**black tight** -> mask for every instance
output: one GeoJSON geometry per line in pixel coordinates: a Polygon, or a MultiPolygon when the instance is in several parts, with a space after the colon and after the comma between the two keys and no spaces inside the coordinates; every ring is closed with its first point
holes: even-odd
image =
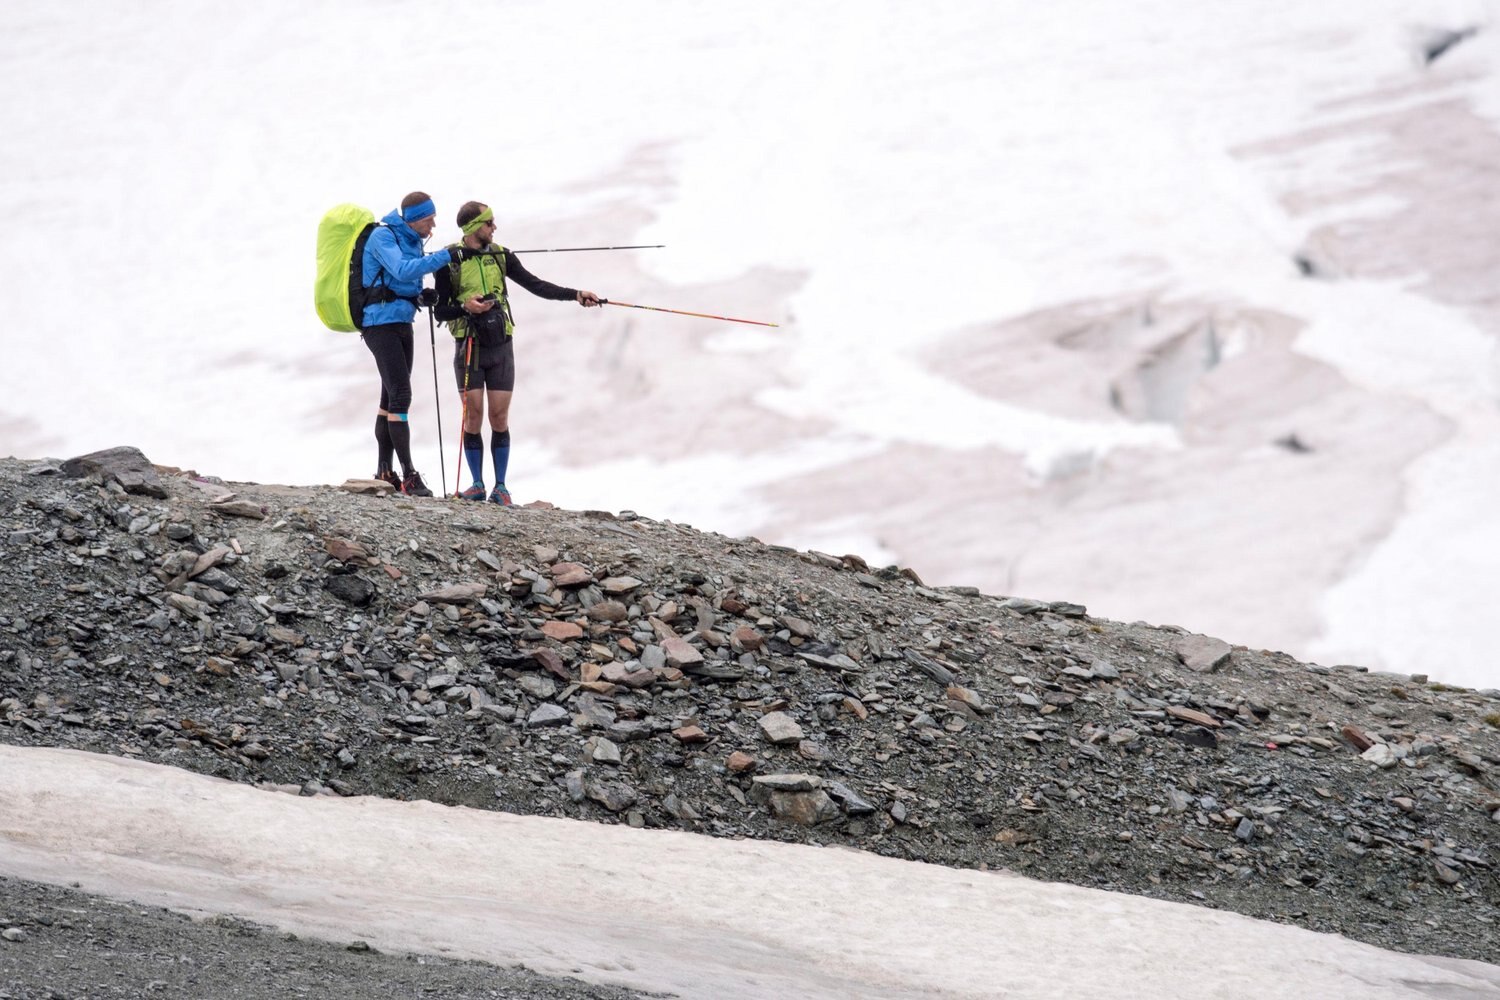
{"type": "Polygon", "coordinates": [[[414,359],[414,337],[412,323],[402,324],[386,324],[366,328],[362,339],[374,356],[381,380],[380,409],[392,414],[406,414],[410,406],[412,395],[410,378],[414,359]]]}
{"type": "Polygon", "coordinates": [[[383,416],[378,416],[375,432],[378,451],[378,470],[390,469],[392,450],[400,460],[404,474],[412,472],[413,466],[410,451],[410,431],[406,419],[412,396],[410,379],[414,357],[414,337],[412,324],[381,324],[366,328],[362,338],[374,357],[381,380],[379,409],[399,419],[390,420],[383,416]]]}

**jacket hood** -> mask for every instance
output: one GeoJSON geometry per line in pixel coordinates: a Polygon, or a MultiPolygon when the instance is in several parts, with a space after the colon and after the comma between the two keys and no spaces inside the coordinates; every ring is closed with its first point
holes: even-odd
{"type": "Polygon", "coordinates": [[[398,244],[413,254],[420,255],[423,243],[422,239],[401,216],[400,209],[395,209],[381,219],[382,223],[391,228],[398,244]]]}

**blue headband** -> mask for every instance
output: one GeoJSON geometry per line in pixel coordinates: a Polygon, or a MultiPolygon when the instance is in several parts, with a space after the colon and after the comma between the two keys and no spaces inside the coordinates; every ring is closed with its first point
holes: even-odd
{"type": "Polygon", "coordinates": [[[401,216],[404,221],[410,223],[430,216],[435,215],[435,205],[429,198],[413,206],[401,208],[401,216]]]}

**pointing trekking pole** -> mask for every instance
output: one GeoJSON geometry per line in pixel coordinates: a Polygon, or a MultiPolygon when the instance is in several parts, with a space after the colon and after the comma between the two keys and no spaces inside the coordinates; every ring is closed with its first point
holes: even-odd
{"type": "Polygon", "coordinates": [[[439,443],[440,459],[440,477],[439,481],[444,491],[443,498],[447,499],[446,488],[446,476],[441,424],[442,423],[435,350],[435,324],[431,307],[427,310],[429,314],[430,342],[432,355],[433,369],[435,404],[437,416],[437,435],[439,443]]]}
{"type": "Polygon", "coordinates": [[[779,328],[779,324],[753,320],[737,318],[644,305],[639,305],[604,299],[600,299],[600,305],[610,305],[670,313],[675,314],[737,323],[779,328]]]}

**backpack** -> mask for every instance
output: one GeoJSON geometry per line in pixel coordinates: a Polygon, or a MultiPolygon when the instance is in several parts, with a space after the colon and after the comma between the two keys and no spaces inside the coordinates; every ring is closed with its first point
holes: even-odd
{"type": "Polygon", "coordinates": [[[364,307],[403,298],[382,284],[367,288],[363,284],[363,258],[366,242],[378,224],[372,212],[358,205],[346,203],[329,210],[320,221],[317,236],[315,306],[320,319],[331,331],[352,332],[362,330],[364,307]]]}

